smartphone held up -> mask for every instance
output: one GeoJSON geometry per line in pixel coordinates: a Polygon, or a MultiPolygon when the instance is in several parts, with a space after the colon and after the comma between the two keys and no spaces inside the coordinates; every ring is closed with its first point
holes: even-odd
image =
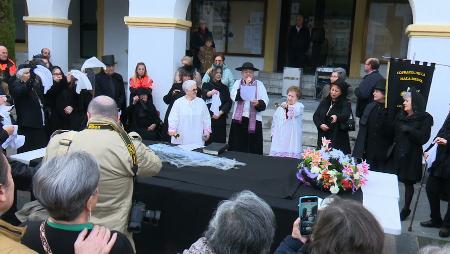
{"type": "Polygon", "coordinates": [[[305,196],[299,198],[299,204],[300,232],[302,236],[306,236],[311,235],[313,227],[317,219],[318,208],[319,204],[319,198],[316,196],[305,196]]]}

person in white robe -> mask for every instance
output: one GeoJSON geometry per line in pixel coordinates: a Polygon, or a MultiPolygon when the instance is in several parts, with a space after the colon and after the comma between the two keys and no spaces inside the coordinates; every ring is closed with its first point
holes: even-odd
{"type": "Polygon", "coordinates": [[[295,86],[290,86],[287,91],[287,101],[282,103],[275,112],[273,116],[271,132],[272,137],[272,141],[269,155],[272,156],[283,157],[300,158],[302,151],[302,121],[304,109],[304,105],[300,102],[298,100],[301,94],[299,87],[295,86]]]}
{"type": "Polygon", "coordinates": [[[171,136],[171,143],[187,145],[187,144],[204,145],[205,141],[208,140],[211,132],[211,118],[206,104],[203,99],[197,97],[197,86],[195,81],[191,80],[183,81],[182,87],[186,94],[186,95],[178,99],[174,103],[168,118],[168,135],[171,136]]]}

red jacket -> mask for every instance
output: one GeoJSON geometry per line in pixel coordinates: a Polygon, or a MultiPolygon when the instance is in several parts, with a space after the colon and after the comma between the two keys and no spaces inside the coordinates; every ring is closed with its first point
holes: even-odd
{"type": "Polygon", "coordinates": [[[16,73],[16,66],[13,60],[9,59],[8,59],[6,63],[1,63],[0,61],[0,74],[6,71],[8,71],[9,76],[14,76],[16,73]]]}
{"type": "Polygon", "coordinates": [[[136,89],[141,88],[152,89],[153,87],[153,81],[149,76],[145,76],[142,78],[132,77],[129,82],[131,90],[132,89],[136,89]]]}

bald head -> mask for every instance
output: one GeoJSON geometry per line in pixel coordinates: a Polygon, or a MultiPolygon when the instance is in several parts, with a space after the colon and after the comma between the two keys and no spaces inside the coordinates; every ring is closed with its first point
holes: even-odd
{"type": "Polygon", "coordinates": [[[89,103],[88,110],[88,118],[97,117],[103,117],[108,118],[115,121],[118,121],[118,111],[116,102],[111,98],[107,96],[99,96],[92,99],[93,100],[89,103]]]}
{"type": "Polygon", "coordinates": [[[0,45],[0,60],[5,61],[8,59],[8,51],[6,47],[2,45],[0,45]]]}

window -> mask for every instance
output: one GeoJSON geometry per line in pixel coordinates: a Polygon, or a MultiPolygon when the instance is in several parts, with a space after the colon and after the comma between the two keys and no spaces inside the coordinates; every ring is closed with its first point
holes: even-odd
{"type": "Polygon", "coordinates": [[[406,58],[408,46],[408,37],[405,33],[405,29],[413,21],[411,9],[408,0],[387,1],[377,0],[371,0],[369,7],[369,16],[367,24],[367,34],[365,52],[365,59],[372,57],[376,57],[380,59],[384,56],[389,56],[401,58],[406,58]]]}
{"type": "Polygon", "coordinates": [[[231,55],[249,55],[262,56],[263,52],[264,42],[265,0],[218,0],[214,1],[208,0],[198,0],[193,2],[192,14],[193,28],[194,31],[198,29],[200,20],[206,21],[207,27],[212,33],[215,43],[216,51],[231,55]]]}

